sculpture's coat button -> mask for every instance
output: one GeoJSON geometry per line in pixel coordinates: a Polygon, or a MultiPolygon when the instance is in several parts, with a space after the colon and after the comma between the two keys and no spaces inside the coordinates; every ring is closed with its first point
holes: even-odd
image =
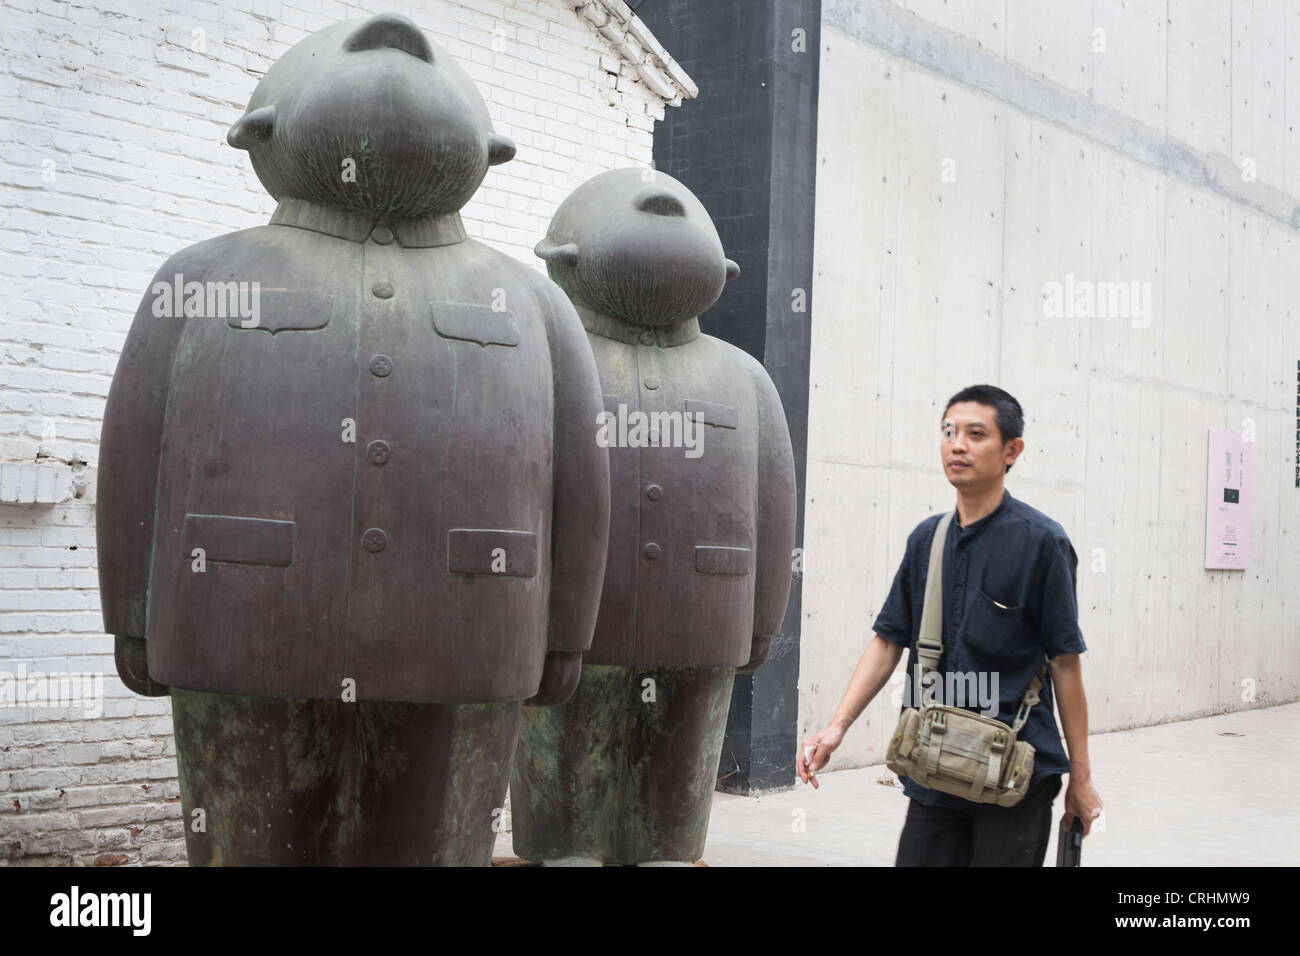
{"type": "Polygon", "coordinates": [[[394,294],[394,287],[389,281],[381,281],[376,283],[372,287],[372,292],[375,297],[382,299],[386,299],[391,298],[394,294]]]}
{"type": "Polygon", "coordinates": [[[370,462],[377,465],[382,465],[388,462],[391,456],[391,448],[388,443],[382,440],[374,440],[367,445],[367,457],[370,462]]]}
{"type": "Polygon", "coordinates": [[[368,552],[377,553],[383,551],[388,543],[388,536],[384,530],[376,528],[369,528],[364,532],[362,540],[363,546],[368,552]]]}
{"type": "Polygon", "coordinates": [[[652,390],[658,389],[660,385],[660,381],[657,377],[651,376],[644,379],[644,385],[647,389],[652,390]]]}
{"type": "Polygon", "coordinates": [[[646,330],[641,333],[639,338],[640,344],[648,346],[655,344],[655,335],[653,331],[650,330],[646,330]]]}
{"type": "Polygon", "coordinates": [[[651,542],[645,546],[644,551],[647,558],[653,560],[658,558],[661,553],[661,548],[657,543],[651,542]]]}
{"type": "Polygon", "coordinates": [[[370,236],[377,244],[384,245],[390,244],[394,238],[392,231],[387,226],[381,225],[377,225],[370,236]]]}
{"type": "Polygon", "coordinates": [[[649,499],[655,501],[660,500],[663,492],[661,486],[656,484],[652,484],[647,487],[646,494],[649,499]]]}
{"type": "Polygon", "coordinates": [[[393,366],[391,358],[383,354],[377,354],[371,357],[369,367],[370,371],[377,377],[386,377],[391,373],[393,366]]]}

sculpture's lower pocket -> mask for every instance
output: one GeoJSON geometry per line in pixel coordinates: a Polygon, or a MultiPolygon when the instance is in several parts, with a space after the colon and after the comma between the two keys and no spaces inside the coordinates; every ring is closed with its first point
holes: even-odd
{"type": "Polygon", "coordinates": [[[199,514],[186,514],[181,538],[183,559],[194,558],[194,549],[201,549],[206,562],[223,562],[272,566],[290,566],[293,560],[295,533],[295,522],[252,517],[199,514]]]}

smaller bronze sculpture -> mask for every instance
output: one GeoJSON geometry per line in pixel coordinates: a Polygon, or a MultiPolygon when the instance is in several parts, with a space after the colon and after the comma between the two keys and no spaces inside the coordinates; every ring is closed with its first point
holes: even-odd
{"type": "Polygon", "coordinates": [[[714,302],[739,267],[726,258],[712,221],[696,197],[677,180],[652,170],[621,169],[602,174],[581,185],[561,204],[536,251],[583,319],[599,370],[605,410],[598,436],[610,447],[611,513],[609,554],[595,636],[575,695],[562,705],[527,709],[511,782],[515,852],[527,859],[576,864],[690,864],[703,850],[734,674],[759,668],[782,621],[789,595],[797,502],[791,443],[779,396],[762,365],[742,350],[700,331],[697,316],[714,302]]]}

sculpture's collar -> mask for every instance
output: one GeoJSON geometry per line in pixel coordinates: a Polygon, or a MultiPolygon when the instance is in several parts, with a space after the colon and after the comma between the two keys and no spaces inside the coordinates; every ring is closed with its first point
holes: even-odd
{"type": "Polygon", "coordinates": [[[466,234],[459,212],[431,215],[414,219],[406,219],[395,215],[350,209],[293,198],[287,198],[280,201],[270,220],[270,224],[293,227],[326,234],[357,242],[364,242],[378,225],[386,225],[400,246],[417,248],[446,245],[464,241],[466,234]]]}
{"type": "Polygon", "coordinates": [[[624,343],[667,348],[684,344],[700,337],[701,333],[696,316],[672,325],[649,327],[633,325],[590,309],[584,305],[575,303],[575,308],[584,326],[589,332],[624,343]]]}

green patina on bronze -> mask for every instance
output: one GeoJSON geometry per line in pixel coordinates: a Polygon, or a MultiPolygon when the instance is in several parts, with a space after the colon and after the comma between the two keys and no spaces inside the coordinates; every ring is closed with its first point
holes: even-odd
{"type": "Polygon", "coordinates": [[[520,703],[450,705],[263,698],[171,690],[188,858],[195,865],[488,865],[508,782],[509,758],[519,732],[520,703]],[[202,809],[203,830],[195,830],[195,809],[202,809]]]}
{"type": "Polygon", "coordinates": [[[514,849],[524,859],[544,861],[578,857],[614,864],[696,861],[703,852],[734,675],[734,668],[679,669],[586,665],[574,696],[565,704],[544,708],[526,708],[511,783],[514,849]],[[653,680],[654,699],[649,701],[645,679],[653,680]]]}

